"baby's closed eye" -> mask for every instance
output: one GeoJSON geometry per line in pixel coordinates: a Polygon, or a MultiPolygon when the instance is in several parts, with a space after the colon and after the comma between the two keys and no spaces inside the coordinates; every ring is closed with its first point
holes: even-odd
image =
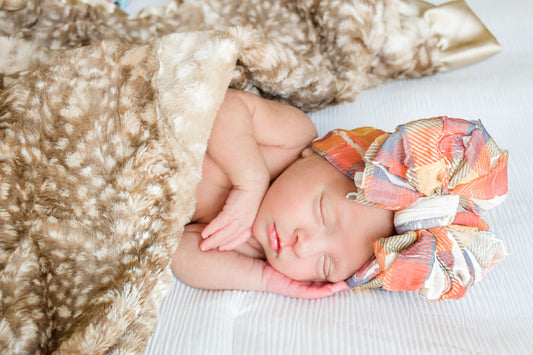
{"type": "Polygon", "coordinates": [[[323,270],[325,279],[328,280],[330,276],[332,264],[331,258],[326,255],[325,254],[323,265],[323,270]]]}
{"type": "Polygon", "coordinates": [[[332,265],[332,261],[330,257],[326,254],[323,254],[319,259],[317,265],[318,263],[318,273],[319,279],[323,280],[328,281],[329,278],[331,273],[332,265]]]}
{"type": "Polygon", "coordinates": [[[314,210],[315,218],[317,223],[320,227],[324,227],[325,219],[324,221],[323,206],[323,198],[324,194],[322,193],[318,195],[317,196],[313,205],[314,206],[314,210]]]}

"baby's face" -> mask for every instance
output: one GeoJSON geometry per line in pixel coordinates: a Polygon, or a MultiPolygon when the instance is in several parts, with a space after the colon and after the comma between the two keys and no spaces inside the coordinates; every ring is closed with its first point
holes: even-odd
{"type": "Polygon", "coordinates": [[[295,280],[306,281],[329,281],[334,282],[346,279],[363,266],[373,254],[372,243],[378,238],[393,234],[393,212],[381,208],[365,206],[346,199],[346,195],[355,190],[354,182],[344,175],[323,158],[306,148],[301,158],[286,169],[274,182],[266,194],[259,211],[253,227],[254,236],[263,247],[268,261],[276,270],[295,280]]]}

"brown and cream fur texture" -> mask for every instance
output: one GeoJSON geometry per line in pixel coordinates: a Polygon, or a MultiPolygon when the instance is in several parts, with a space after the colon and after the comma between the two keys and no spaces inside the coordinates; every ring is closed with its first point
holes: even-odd
{"type": "Polygon", "coordinates": [[[104,41],[93,46],[76,49],[31,73],[2,92],[0,104],[0,289],[1,293],[0,348],[2,353],[67,353],[142,352],[156,320],[159,303],[170,281],[169,256],[176,248],[183,228],[194,211],[194,186],[200,180],[202,162],[212,121],[231,78],[239,41],[228,34],[200,34],[185,36],[173,35],[161,39],[150,45],[134,46],[104,41]]]}
{"type": "Polygon", "coordinates": [[[159,304],[171,281],[168,263],[193,212],[195,187],[201,177],[201,166],[212,123],[228,85],[285,101],[308,111],[352,99],[362,90],[393,78],[414,77],[435,73],[439,68],[438,51],[415,7],[395,0],[278,1],[196,0],[174,1],[166,8],[129,16],[104,3],[93,6],[74,0],[0,0],[0,219],[0,353],[21,354],[142,353],[156,323],[159,304]]]}
{"type": "Polygon", "coordinates": [[[106,2],[73,0],[2,0],[0,4],[0,47],[7,49],[0,61],[0,73],[3,77],[4,86],[22,74],[49,60],[63,50],[87,45],[102,39],[115,39],[123,43],[146,44],[168,33],[204,30],[224,30],[233,26],[249,26],[271,42],[271,48],[257,54],[264,57],[263,65],[271,65],[272,56],[280,62],[265,75],[257,74],[258,68],[250,68],[238,65],[243,77],[233,82],[234,87],[253,91],[288,102],[305,110],[314,110],[329,105],[352,100],[363,90],[391,79],[417,77],[436,73],[440,66],[437,39],[431,36],[427,24],[420,13],[420,0],[340,0],[330,1],[306,0],[174,0],[165,8],[148,9],[134,16],[129,16],[106,2]],[[301,74],[293,76],[295,83],[287,82],[286,75],[296,69],[301,74]],[[303,91],[294,90],[306,79],[309,83],[303,91]],[[271,74],[280,78],[271,84],[271,74]],[[314,80],[318,72],[319,80],[314,80]]]}

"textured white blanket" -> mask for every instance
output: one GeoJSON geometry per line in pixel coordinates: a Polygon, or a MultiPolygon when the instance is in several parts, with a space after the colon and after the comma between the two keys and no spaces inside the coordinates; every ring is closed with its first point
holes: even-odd
{"type": "Polygon", "coordinates": [[[503,51],[491,59],[463,69],[427,78],[390,83],[363,93],[355,103],[341,105],[316,112],[311,116],[322,134],[336,127],[348,128],[370,124],[390,131],[399,123],[443,114],[469,119],[481,119],[498,143],[510,151],[509,182],[509,195],[504,204],[490,214],[487,220],[493,230],[505,241],[510,255],[462,300],[428,304],[417,295],[408,293],[371,291],[346,292],[327,299],[311,301],[293,299],[263,293],[231,291],[215,292],[192,289],[176,281],[161,308],[161,320],[148,348],[147,354],[417,354],[526,354],[531,352],[533,328],[533,275],[530,271],[533,252],[533,234],[530,223],[533,212],[533,189],[530,181],[533,174],[533,143],[530,136],[533,131],[533,73],[531,67],[533,32],[530,24],[533,2],[526,0],[507,2],[496,0],[468,0],[469,4],[502,45],[503,51]]]}

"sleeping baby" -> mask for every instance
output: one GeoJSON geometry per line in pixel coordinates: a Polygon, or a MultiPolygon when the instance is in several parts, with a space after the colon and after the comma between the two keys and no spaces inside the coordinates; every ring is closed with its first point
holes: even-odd
{"type": "Polygon", "coordinates": [[[261,290],[293,297],[312,298],[324,297],[349,288],[376,288],[417,291],[429,301],[463,297],[470,287],[505,256],[505,250],[480,216],[503,200],[507,191],[507,152],[499,149],[480,123],[442,117],[416,121],[400,126],[392,134],[368,127],[351,130],[334,130],[316,141],[316,128],[307,115],[296,108],[247,93],[229,89],[214,122],[203,165],[203,175],[196,191],[196,210],[172,259],[171,267],[176,277],[190,286],[206,289],[261,290]]]}

